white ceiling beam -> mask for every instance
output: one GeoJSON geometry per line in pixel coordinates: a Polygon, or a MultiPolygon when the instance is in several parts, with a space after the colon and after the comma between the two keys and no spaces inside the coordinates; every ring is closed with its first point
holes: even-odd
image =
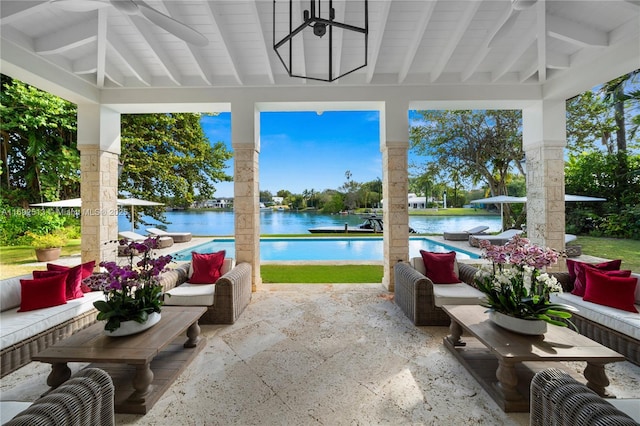
{"type": "Polygon", "coordinates": [[[259,39],[261,45],[265,47],[262,50],[262,54],[264,62],[263,70],[266,72],[268,80],[270,84],[275,84],[274,72],[269,58],[268,51],[272,48],[272,44],[268,43],[264,35],[264,27],[263,29],[260,21],[258,8],[256,2],[260,0],[249,1],[249,7],[251,11],[251,14],[256,24],[258,31],[257,35],[259,39]]]}
{"type": "Polygon", "coordinates": [[[103,9],[98,9],[98,27],[96,57],[97,68],[96,73],[96,81],[97,87],[102,88],[104,87],[104,83],[106,67],[107,41],[107,11],[103,9]]]}
{"type": "Polygon", "coordinates": [[[109,55],[119,58],[136,78],[146,86],[150,86],[151,84],[152,77],[146,69],[138,57],[132,53],[127,44],[120,39],[114,32],[110,32],[107,37],[108,41],[108,49],[109,55]]]}
{"type": "Polygon", "coordinates": [[[537,62],[532,62],[528,68],[523,71],[522,70],[519,74],[518,82],[522,83],[526,81],[537,73],[538,69],[538,67],[537,62]]]}
{"type": "Polygon", "coordinates": [[[495,83],[498,80],[511,70],[514,65],[520,58],[536,41],[535,32],[535,28],[533,27],[528,31],[526,32],[525,36],[520,39],[517,45],[512,48],[510,53],[497,68],[493,71],[491,80],[495,83]]]}
{"type": "Polygon", "coordinates": [[[221,25],[224,20],[215,9],[215,0],[206,2],[208,6],[207,8],[209,16],[215,29],[219,32],[222,42],[222,47],[225,55],[232,69],[232,74],[238,84],[242,86],[243,82],[239,72],[239,67],[238,62],[230,47],[229,39],[230,37],[221,25]]]}
{"type": "Polygon", "coordinates": [[[98,19],[90,19],[72,27],[68,27],[63,30],[52,34],[48,34],[35,40],[34,47],[35,53],[42,55],[51,55],[63,53],[91,43],[95,43],[97,36],[96,31],[99,25],[98,19]]]}
{"type": "Polygon", "coordinates": [[[538,74],[539,83],[544,83],[546,80],[546,60],[547,56],[546,39],[547,29],[546,20],[546,0],[538,0],[534,7],[536,12],[536,18],[537,50],[538,74]]]}
{"type": "Polygon", "coordinates": [[[440,77],[449,61],[460,41],[468,29],[468,27],[476,13],[482,3],[479,1],[464,2],[467,6],[460,20],[458,21],[454,31],[444,49],[439,56],[438,62],[436,64],[431,70],[430,77],[431,82],[434,82],[440,77]]]}
{"type": "Polygon", "coordinates": [[[369,23],[369,41],[368,39],[369,55],[366,76],[366,83],[370,83],[373,78],[381,47],[392,2],[390,1],[379,2],[380,14],[378,22],[380,23],[378,27],[375,31],[371,31],[371,20],[369,23]],[[371,33],[380,35],[372,42],[371,33]]]}
{"type": "Polygon", "coordinates": [[[146,19],[136,15],[127,15],[134,26],[144,38],[149,48],[149,52],[155,56],[159,64],[168,78],[177,85],[181,86],[180,77],[180,73],[177,69],[161,44],[156,38],[149,28],[153,24],[147,21],[146,19]]]}
{"type": "MultiPolygon", "coordinates": [[[[198,46],[185,42],[185,46],[187,47],[188,51],[191,55],[196,65],[195,68],[197,72],[206,84],[211,85],[211,81],[206,72],[206,62],[200,48],[198,46]]],[[[177,4],[178,2],[173,1],[167,2],[163,2],[163,3],[169,15],[173,17],[178,21],[183,22],[183,19],[179,16],[177,4]]]]}
{"type": "Polygon", "coordinates": [[[547,34],[552,37],[581,47],[605,47],[609,45],[608,36],[606,32],[597,30],[576,22],[565,19],[555,16],[548,16],[547,21],[547,34]]]}
{"type": "Polygon", "coordinates": [[[409,46],[398,75],[398,82],[399,84],[403,83],[407,76],[411,66],[415,58],[416,53],[422,41],[424,34],[432,16],[437,2],[431,1],[423,3],[424,8],[417,22],[417,25],[411,38],[411,42],[409,46]]]}

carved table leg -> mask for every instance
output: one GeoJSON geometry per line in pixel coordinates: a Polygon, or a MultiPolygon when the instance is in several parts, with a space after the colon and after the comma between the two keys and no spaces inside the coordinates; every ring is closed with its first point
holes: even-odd
{"type": "Polygon", "coordinates": [[[502,395],[505,401],[515,401],[524,399],[516,389],[518,381],[516,370],[514,364],[501,359],[500,358],[498,368],[496,372],[496,377],[498,381],[495,385],[498,390],[502,395]]]}
{"type": "Polygon", "coordinates": [[[450,325],[450,335],[445,338],[454,346],[466,346],[466,343],[460,339],[463,331],[462,327],[457,322],[452,319],[450,325]]]}
{"type": "Polygon", "coordinates": [[[613,395],[608,393],[605,389],[610,383],[605,371],[604,364],[600,363],[588,362],[584,371],[584,376],[587,380],[587,386],[595,392],[602,397],[614,397],[613,395]]]}
{"type": "Polygon", "coordinates": [[[71,375],[71,371],[67,364],[63,362],[64,363],[53,363],[51,372],[47,378],[46,384],[53,388],[56,388],[70,378],[71,375]]]}
{"type": "Polygon", "coordinates": [[[196,347],[200,340],[201,340],[200,335],[201,330],[199,326],[198,321],[196,321],[187,329],[187,333],[188,340],[184,343],[183,348],[191,348],[196,347]]]}
{"type": "Polygon", "coordinates": [[[128,401],[138,403],[144,403],[151,390],[151,386],[154,376],[149,363],[142,365],[136,365],[136,372],[133,381],[133,387],[135,390],[128,399],[128,401]]]}

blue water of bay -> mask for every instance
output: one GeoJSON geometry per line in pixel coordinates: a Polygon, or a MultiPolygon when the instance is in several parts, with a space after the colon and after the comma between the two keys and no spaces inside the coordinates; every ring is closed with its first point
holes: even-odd
{"type": "MultiPolygon", "coordinates": [[[[342,227],[346,224],[356,226],[363,222],[363,217],[359,215],[332,215],[309,212],[263,211],[260,215],[260,234],[304,234],[309,233],[308,229],[323,226],[338,226],[342,227]]],[[[234,213],[229,211],[190,210],[188,211],[169,211],[164,214],[169,223],[165,226],[172,232],[190,232],[195,236],[234,236],[234,213]]],[[[441,234],[445,231],[455,231],[469,229],[482,224],[490,227],[489,232],[500,230],[500,217],[496,215],[492,216],[487,216],[409,216],[409,226],[413,228],[419,233],[441,234]]],[[[147,216],[142,218],[150,225],[138,225],[134,231],[146,235],[146,228],[156,226],[160,223],[147,216]]],[[[131,231],[131,223],[125,215],[119,215],[119,231],[131,231]]]]}

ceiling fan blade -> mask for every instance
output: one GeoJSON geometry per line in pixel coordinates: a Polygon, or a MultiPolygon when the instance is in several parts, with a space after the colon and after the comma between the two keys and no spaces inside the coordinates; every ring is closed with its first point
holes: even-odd
{"type": "MultiPolygon", "coordinates": [[[[154,24],[169,32],[188,43],[199,46],[206,46],[209,41],[204,35],[190,27],[174,19],[151,7],[142,1],[136,1],[134,0],[130,2],[136,6],[140,14],[154,24]]],[[[121,2],[118,0],[112,0],[112,1],[121,2]]]]}
{"type": "Polygon", "coordinates": [[[109,3],[98,0],[50,0],[50,4],[58,8],[66,11],[75,12],[86,12],[101,9],[99,8],[107,7],[109,3]]]}
{"type": "Polygon", "coordinates": [[[626,2],[640,7],[640,0],[625,0],[626,2]]]}
{"type": "Polygon", "coordinates": [[[513,9],[510,15],[507,19],[497,31],[493,35],[488,43],[488,47],[492,47],[495,43],[497,41],[504,37],[514,26],[520,12],[520,10],[513,9]]]}

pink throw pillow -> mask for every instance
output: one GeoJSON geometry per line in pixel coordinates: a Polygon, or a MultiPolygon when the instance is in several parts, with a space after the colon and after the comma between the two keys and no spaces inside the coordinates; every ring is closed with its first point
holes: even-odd
{"type": "Polygon", "coordinates": [[[586,269],[586,285],[585,294],[583,300],[635,313],[639,313],[634,305],[635,297],[635,290],[638,280],[634,277],[617,277],[609,276],[592,268],[586,269]]]}
{"type": "Polygon", "coordinates": [[[67,303],[66,294],[66,287],[67,273],[61,273],[51,277],[20,280],[21,286],[21,302],[18,312],[23,312],[55,306],[61,305],[67,303]]]}
{"type": "Polygon", "coordinates": [[[456,253],[452,251],[448,253],[438,253],[421,250],[420,251],[426,270],[426,276],[435,284],[448,284],[459,283],[460,281],[454,270],[454,266],[456,258],[456,253]]]}
{"type": "Polygon", "coordinates": [[[213,284],[220,278],[222,274],[221,272],[225,257],[226,251],[223,250],[215,253],[209,253],[203,254],[192,252],[192,262],[191,266],[193,271],[191,278],[189,279],[189,283],[194,284],[213,284]]]}
{"type": "Polygon", "coordinates": [[[601,271],[612,271],[619,270],[622,262],[619,258],[618,260],[616,260],[594,264],[590,264],[582,262],[573,262],[573,268],[575,275],[574,287],[571,293],[578,296],[583,297],[585,293],[586,281],[585,270],[588,268],[594,268],[601,271]]]}

